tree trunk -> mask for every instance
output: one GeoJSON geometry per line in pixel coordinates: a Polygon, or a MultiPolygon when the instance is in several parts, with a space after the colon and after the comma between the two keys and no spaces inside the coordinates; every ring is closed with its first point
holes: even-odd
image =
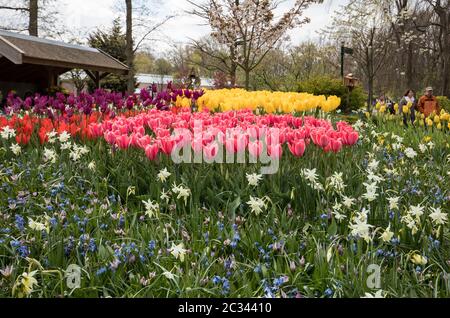
{"type": "Polygon", "coordinates": [[[249,90],[250,86],[250,70],[246,69],[244,70],[245,72],[245,89],[248,90],[249,90]]]}
{"type": "Polygon", "coordinates": [[[408,46],[407,65],[406,75],[407,79],[407,85],[408,89],[413,89],[414,85],[413,63],[413,46],[412,41],[408,46]]]}
{"type": "Polygon", "coordinates": [[[134,93],[135,89],[135,81],[134,77],[135,75],[134,66],[133,37],[132,33],[133,29],[132,12],[132,0],[126,0],[126,46],[127,66],[130,68],[128,76],[127,86],[127,90],[130,94],[134,93]]]}
{"type": "Polygon", "coordinates": [[[29,0],[29,28],[28,26],[29,35],[38,37],[38,12],[39,8],[38,4],[38,0],[29,0]]]}
{"type": "Polygon", "coordinates": [[[373,95],[373,87],[374,83],[373,82],[373,78],[371,77],[369,77],[368,82],[368,100],[367,111],[370,113],[372,109],[373,95]]]}

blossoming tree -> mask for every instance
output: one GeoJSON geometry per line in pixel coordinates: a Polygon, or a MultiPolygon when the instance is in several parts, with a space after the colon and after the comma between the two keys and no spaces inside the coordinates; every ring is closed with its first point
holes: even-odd
{"type": "Polygon", "coordinates": [[[236,47],[236,53],[233,58],[237,64],[245,73],[245,87],[249,89],[250,77],[251,72],[262,62],[269,52],[284,40],[285,40],[287,31],[303,24],[309,23],[310,19],[302,16],[304,12],[311,4],[323,2],[320,0],[296,0],[294,5],[290,9],[283,13],[279,19],[276,19],[275,12],[279,10],[282,1],[262,0],[209,0],[208,4],[205,6],[209,23],[212,29],[212,36],[222,44],[232,47],[236,47]]]}

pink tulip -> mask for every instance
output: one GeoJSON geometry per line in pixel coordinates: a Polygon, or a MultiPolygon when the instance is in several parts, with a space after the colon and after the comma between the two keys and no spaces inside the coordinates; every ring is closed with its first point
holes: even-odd
{"type": "Polygon", "coordinates": [[[143,149],[147,149],[145,148],[152,142],[152,138],[150,136],[146,135],[145,136],[140,138],[139,141],[139,147],[143,149]]]}
{"type": "Polygon", "coordinates": [[[268,148],[268,155],[272,158],[276,159],[280,159],[282,155],[283,151],[281,144],[278,144],[274,145],[269,145],[268,148]]]}
{"type": "Polygon", "coordinates": [[[126,135],[119,135],[121,136],[116,136],[116,144],[120,149],[124,150],[129,148],[131,142],[130,138],[126,135]]]}
{"type": "Polygon", "coordinates": [[[108,144],[112,145],[115,144],[116,140],[116,136],[113,132],[109,131],[104,133],[104,137],[108,144]]]}
{"type": "Polygon", "coordinates": [[[167,138],[160,139],[160,148],[163,153],[167,155],[170,155],[172,152],[176,144],[176,141],[171,137],[165,137],[167,138]]]}
{"type": "Polygon", "coordinates": [[[291,153],[296,157],[302,157],[304,154],[306,149],[306,145],[304,139],[303,141],[302,139],[295,142],[289,143],[288,146],[290,150],[291,153]]]}
{"type": "Polygon", "coordinates": [[[356,132],[349,132],[351,133],[347,133],[345,140],[347,145],[349,146],[353,146],[354,145],[358,142],[359,138],[359,134],[356,132]]]}
{"type": "Polygon", "coordinates": [[[331,148],[333,152],[338,153],[342,148],[342,142],[339,140],[331,139],[331,148]]]}
{"type": "Polygon", "coordinates": [[[257,158],[262,154],[263,150],[264,147],[262,142],[260,141],[256,141],[254,142],[250,142],[248,146],[249,152],[252,157],[257,158]]]}
{"type": "Polygon", "coordinates": [[[213,143],[212,143],[203,147],[203,152],[206,159],[210,161],[215,159],[218,154],[219,150],[219,145],[215,142],[213,143]]]}
{"type": "Polygon", "coordinates": [[[146,155],[149,160],[154,161],[157,157],[159,150],[159,148],[157,144],[151,144],[153,145],[148,145],[145,149],[145,153],[146,155]]]}

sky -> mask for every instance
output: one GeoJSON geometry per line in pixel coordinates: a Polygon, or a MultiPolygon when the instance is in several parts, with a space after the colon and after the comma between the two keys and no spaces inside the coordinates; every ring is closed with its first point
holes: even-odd
{"type": "MultiPolygon", "coordinates": [[[[150,19],[162,20],[166,15],[177,15],[177,17],[171,20],[162,27],[158,35],[159,40],[146,44],[152,51],[158,55],[162,55],[166,49],[175,44],[187,43],[191,37],[197,39],[209,33],[209,27],[202,25],[202,20],[197,17],[191,16],[184,12],[192,6],[184,0],[162,0],[160,6],[155,10],[156,16],[150,19]]],[[[114,7],[118,0],[79,0],[75,1],[69,0],[57,0],[60,4],[61,15],[60,17],[66,27],[70,30],[76,30],[75,34],[79,37],[85,37],[88,33],[97,28],[109,28],[113,19],[119,15],[114,7]]],[[[311,23],[293,30],[289,34],[293,44],[298,44],[305,41],[315,41],[319,38],[316,32],[323,28],[331,22],[331,15],[340,5],[345,4],[346,0],[325,0],[323,4],[315,5],[311,6],[304,14],[311,19],[311,23]]],[[[295,1],[293,0],[288,0],[283,5],[282,9],[287,7],[295,1]]],[[[203,0],[198,0],[201,4],[203,0]]]]}

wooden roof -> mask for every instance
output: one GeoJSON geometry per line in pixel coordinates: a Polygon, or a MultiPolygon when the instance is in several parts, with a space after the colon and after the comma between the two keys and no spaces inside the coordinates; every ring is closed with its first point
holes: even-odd
{"type": "Polygon", "coordinates": [[[81,69],[102,72],[123,74],[127,74],[129,69],[126,65],[102,51],[97,49],[64,43],[21,34],[13,33],[4,31],[0,31],[0,58],[4,57],[16,65],[28,64],[54,67],[64,69],[81,69]]]}

